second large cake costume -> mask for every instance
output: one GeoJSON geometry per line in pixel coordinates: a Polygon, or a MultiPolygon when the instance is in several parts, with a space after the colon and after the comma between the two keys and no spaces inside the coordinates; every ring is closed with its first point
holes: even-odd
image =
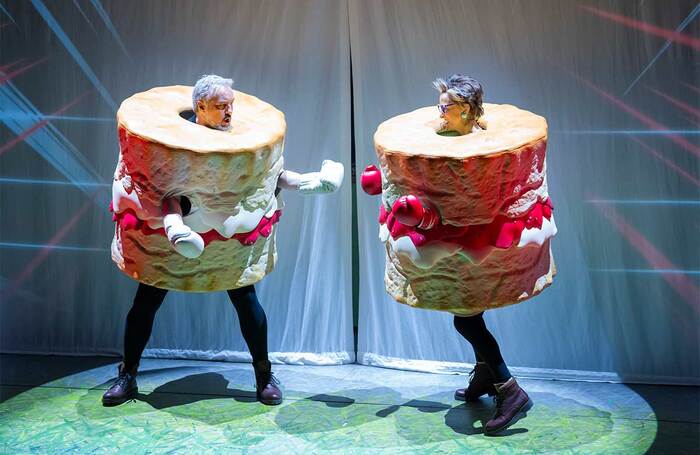
{"type": "Polygon", "coordinates": [[[550,239],[556,232],[547,186],[546,165],[547,124],[545,118],[510,105],[483,104],[483,113],[478,122],[486,126],[464,135],[442,135],[439,112],[434,106],[422,108],[390,119],[379,125],[373,138],[381,169],[369,166],[362,177],[363,188],[370,194],[381,194],[380,223],[380,238],[386,245],[387,258],[385,280],[387,292],[398,301],[416,307],[446,311],[463,316],[474,315],[488,309],[516,303],[532,297],[551,284],[556,271],[550,248],[550,239]]]}

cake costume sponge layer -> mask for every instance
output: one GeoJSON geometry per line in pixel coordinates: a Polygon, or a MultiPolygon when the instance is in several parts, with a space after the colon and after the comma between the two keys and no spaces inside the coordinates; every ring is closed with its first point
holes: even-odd
{"type": "Polygon", "coordinates": [[[387,261],[385,277],[386,290],[397,301],[415,307],[445,311],[464,316],[477,314],[487,309],[518,303],[536,295],[552,283],[556,270],[551,253],[550,240],[556,233],[546,176],[547,123],[543,117],[513,106],[484,103],[481,120],[487,129],[477,128],[468,134],[447,136],[440,134],[443,123],[434,107],[422,108],[390,119],[379,125],[373,137],[380,169],[370,166],[362,177],[362,185],[369,194],[378,194],[381,186],[380,239],[386,243],[387,261]]]}
{"type": "Polygon", "coordinates": [[[119,268],[129,276],[143,283],[166,289],[204,292],[237,288],[255,283],[273,270],[276,259],[275,225],[281,214],[282,202],[276,194],[278,178],[283,166],[283,150],[286,125],[283,113],[256,97],[236,91],[231,130],[225,131],[208,128],[188,120],[192,113],[192,86],[157,87],[134,95],[123,102],[117,114],[120,151],[113,182],[112,207],[116,224],[111,256],[119,268]],[[165,234],[162,205],[165,198],[186,198],[191,207],[182,220],[192,231],[201,235],[205,244],[202,254],[195,258],[183,257],[174,250],[165,234]]]}

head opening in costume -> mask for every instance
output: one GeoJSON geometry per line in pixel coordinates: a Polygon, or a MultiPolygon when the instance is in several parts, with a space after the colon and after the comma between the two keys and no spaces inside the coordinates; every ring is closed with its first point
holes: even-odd
{"type": "Polygon", "coordinates": [[[196,123],[211,128],[226,131],[231,130],[232,106],[234,101],[233,80],[215,75],[203,75],[196,83],[192,92],[192,102],[193,110],[196,116],[196,123]]]}
{"type": "Polygon", "coordinates": [[[482,105],[483,99],[483,88],[478,81],[470,77],[459,74],[454,74],[446,80],[439,78],[433,82],[433,86],[440,92],[438,108],[440,112],[440,116],[443,120],[442,130],[456,132],[460,134],[468,134],[476,127],[485,129],[485,125],[480,120],[484,113],[482,105]]]}

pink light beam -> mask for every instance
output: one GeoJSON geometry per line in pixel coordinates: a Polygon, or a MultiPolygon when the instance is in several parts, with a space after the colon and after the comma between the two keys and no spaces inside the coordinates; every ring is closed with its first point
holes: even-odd
{"type": "Polygon", "coordinates": [[[595,15],[643,32],[683,45],[688,46],[696,50],[700,50],[700,40],[692,36],[669,29],[664,28],[614,13],[589,6],[583,5],[578,5],[583,9],[595,15]]]}

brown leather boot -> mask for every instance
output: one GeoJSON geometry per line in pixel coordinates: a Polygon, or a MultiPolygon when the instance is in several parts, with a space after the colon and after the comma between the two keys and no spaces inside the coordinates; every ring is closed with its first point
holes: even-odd
{"type": "Polygon", "coordinates": [[[254,363],[254,367],[256,379],[256,395],[259,402],[268,405],[277,405],[283,402],[283,395],[281,391],[278,387],[280,383],[271,370],[271,365],[269,361],[263,360],[254,363]]]}
{"type": "Polygon", "coordinates": [[[129,369],[128,370],[122,361],[118,367],[118,377],[114,383],[103,395],[102,400],[103,406],[114,406],[119,405],[136,397],[138,393],[138,388],[135,377],[137,372],[138,364],[129,369]]]}
{"type": "Polygon", "coordinates": [[[533,405],[532,401],[524,390],[520,388],[515,379],[511,377],[506,383],[494,384],[496,391],[495,399],[496,405],[496,410],[494,416],[485,424],[485,434],[490,436],[498,433],[508,428],[522,418],[526,416],[527,411],[531,409],[533,405]]]}
{"type": "Polygon", "coordinates": [[[454,398],[461,401],[471,402],[478,401],[480,397],[487,393],[490,396],[495,395],[494,380],[492,373],[485,362],[477,362],[472,370],[469,374],[470,377],[467,389],[462,388],[455,391],[454,398]]]}

